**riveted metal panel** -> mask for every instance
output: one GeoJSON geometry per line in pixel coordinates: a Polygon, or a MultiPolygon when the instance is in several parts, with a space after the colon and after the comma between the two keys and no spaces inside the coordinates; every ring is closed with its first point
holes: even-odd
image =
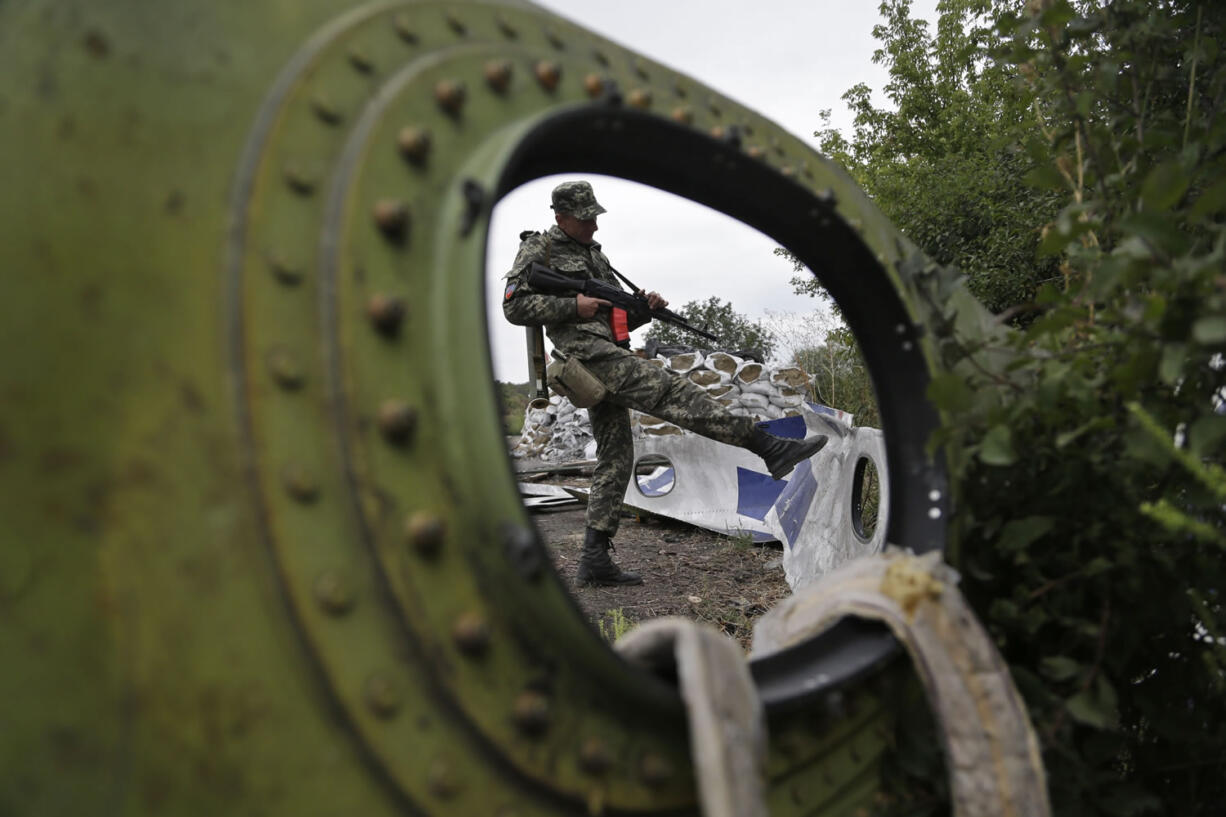
{"type": "MultiPolygon", "coordinates": [[[[924,549],[942,545],[948,499],[941,468],[922,452],[931,414],[901,415],[901,395],[921,392],[933,354],[920,328],[937,310],[925,266],[842,172],[744,105],[524,2],[175,3],[153,15],[137,3],[65,1],[0,5],[1,254],[6,284],[0,326],[5,352],[0,389],[0,656],[7,670],[0,676],[0,813],[282,813],[445,814],[692,813],[696,807],[682,709],[672,689],[621,662],[591,631],[552,572],[521,505],[505,455],[493,389],[466,373],[490,373],[481,285],[489,211],[499,196],[525,179],[562,169],[613,172],[702,200],[774,235],[820,271],[869,345],[902,489],[891,517],[892,539],[924,549]],[[869,296],[891,303],[889,326],[871,325],[862,306],[869,296]]],[[[892,653],[879,632],[853,628],[754,669],[770,705],[794,712],[777,725],[770,764],[772,813],[844,813],[872,796],[889,723],[872,685],[892,653]]]]}

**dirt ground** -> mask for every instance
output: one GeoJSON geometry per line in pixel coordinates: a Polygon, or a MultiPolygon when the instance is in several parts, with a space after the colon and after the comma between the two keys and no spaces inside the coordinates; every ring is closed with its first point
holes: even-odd
{"type": "MultiPolygon", "coordinates": [[[[532,514],[557,571],[569,587],[583,612],[610,641],[635,624],[656,617],[678,615],[710,623],[748,648],[754,620],[790,593],[781,564],[782,550],[778,543],[757,545],[744,538],[730,538],[666,518],[636,515],[627,508],[611,556],[622,568],[639,573],[644,579],[641,586],[607,588],[575,587],[574,580],[581,552],[584,532],[584,507],[577,505],[566,509],[532,514]]],[[[549,483],[587,486],[586,479],[548,479],[549,483]]]]}

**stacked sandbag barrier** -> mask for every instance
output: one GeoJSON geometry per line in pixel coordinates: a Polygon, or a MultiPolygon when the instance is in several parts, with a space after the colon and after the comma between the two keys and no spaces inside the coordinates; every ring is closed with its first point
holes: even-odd
{"type": "Polygon", "coordinates": [[[813,377],[802,369],[792,366],[773,369],[760,362],[719,351],[708,353],[696,350],[672,355],[665,360],[664,367],[690,380],[735,414],[761,421],[801,415],[810,392],[813,377]]]}
{"type": "Polygon", "coordinates": [[[551,462],[564,462],[595,458],[595,445],[587,410],[577,408],[567,399],[555,394],[547,398],[536,398],[528,403],[520,437],[509,453],[517,459],[540,460],[551,462]]]}
{"type": "MultiPolygon", "coordinates": [[[[796,366],[772,368],[760,362],[721,351],[709,352],[696,349],[655,356],[650,362],[694,383],[735,414],[761,421],[801,415],[806,409],[812,386],[812,376],[796,366]]],[[[510,450],[515,458],[560,462],[594,458],[595,444],[586,409],[577,409],[565,398],[554,395],[547,399],[539,398],[529,403],[519,441],[510,450]]],[[[630,416],[635,437],[688,434],[674,424],[633,410],[630,416]]],[[[852,418],[842,414],[842,421],[850,426],[852,418]]]]}

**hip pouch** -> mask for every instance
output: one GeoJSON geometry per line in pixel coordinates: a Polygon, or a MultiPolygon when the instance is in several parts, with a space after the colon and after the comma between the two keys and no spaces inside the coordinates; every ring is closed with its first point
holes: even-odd
{"type": "Polygon", "coordinates": [[[576,408],[585,408],[595,405],[605,398],[607,391],[606,386],[578,360],[572,357],[568,357],[551,362],[546,371],[546,380],[549,387],[562,396],[568,398],[576,408]]]}

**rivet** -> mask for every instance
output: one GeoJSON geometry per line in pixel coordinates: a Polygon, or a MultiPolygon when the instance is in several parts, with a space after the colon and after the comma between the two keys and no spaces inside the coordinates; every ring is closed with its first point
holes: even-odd
{"type": "Polygon", "coordinates": [[[398,150],[405,159],[411,163],[419,166],[424,164],[429,154],[432,144],[431,132],[427,129],[414,126],[406,126],[399,132],[397,140],[398,150]]]}
{"type": "Polygon", "coordinates": [[[643,80],[649,80],[650,77],[646,69],[641,61],[635,60],[632,67],[636,75],[643,80]]]}
{"type": "Polygon", "coordinates": [[[377,422],[381,432],[387,441],[396,445],[402,445],[408,442],[412,437],[417,425],[417,412],[403,400],[395,399],[389,399],[380,404],[377,417],[377,422]]]}
{"type": "Polygon", "coordinates": [[[402,201],[391,199],[381,199],[375,203],[372,212],[376,225],[384,235],[390,239],[398,241],[403,240],[407,234],[409,223],[409,214],[407,205],[402,201]]]}
{"type": "Polygon", "coordinates": [[[561,74],[561,68],[557,63],[546,60],[538,61],[534,68],[534,73],[540,85],[546,90],[551,92],[555,90],[560,82],[561,74]]]}
{"type": "Polygon", "coordinates": [[[793,178],[797,175],[796,170],[793,166],[789,165],[785,165],[780,168],[780,173],[787,178],[793,178]]]}
{"type": "Polygon", "coordinates": [[[270,270],[276,279],[281,283],[292,286],[300,283],[304,276],[304,272],[301,265],[289,261],[279,253],[269,252],[265,257],[270,270]]]}
{"type": "Polygon", "coordinates": [[[565,44],[562,38],[553,29],[545,29],[545,36],[547,40],[554,48],[559,50],[563,49],[565,44]]]}
{"type": "Polygon", "coordinates": [[[353,602],[353,592],[345,578],[335,571],[327,570],[317,576],[314,586],[315,596],[321,607],[327,612],[333,615],[342,615],[351,609],[353,602]]]}
{"type": "Polygon", "coordinates": [[[608,68],[610,61],[605,53],[599,50],[595,50],[592,55],[599,64],[608,68]]]}
{"type": "Polygon", "coordinates": [[[546,696],[534,690],[525,690],[518,695],[513,705],[513,719],[518,729],[526,736],[534,737],[542,735],[549,726],[549,701],[546,696]]]}
{"type": "Polygon", "coordinates": [[[687,125],[691,124],[693,120],[693,110],[687,106],[679,106],[673,110],[671,115],[672,119],[680,124],[687,125]]]}
{"type": "Polygon", "coordinates": [[[442,110],[453,116],[458,116],[462,109],[466,99],[466,88],[463,82],[459,80],[441,80],[435,85],[434,92],[435,100],[442,110]]]}
{"type": "Polygon", "coordinates": [[[408,44],[415,45],[419,42],[419,38],[412,26],[410,18],[405,14],[398,14],[393,21],[393,27],[399,37],[408,44]]]}
{"type": "Polygon", "coordinates": [[[606,772],[612,765],[611,755],[607,745],[602,739],[593,736],[586,739],[579,749],[579,763],[583,771],[592,775],[600,775],[606,772]]]}
{"type": "Polygon", "coordinates": [[[535,580],[541,575],[545,560],[542,549],[539,545],[534,531],[523,526],[504,523],[502,533],[508,559],[518,574],[527,580],[535,580]]]}
{"type": "Polygon", "coordinates": [[[484,75],[488,84],[496,93],[503,94],[508,90],[512,74],[512,66],[510,62],[505,60],[491,60],[484,65],[484,75]]]}
{"type": "Polygon", "coordinates": [[[394,715],[401,705],[401,696],[396,684],[389,676],[381,672],[377,672],[369,677],[365,685],[364,693],[367,704],[373,713],[380,718],[387,719],[394,715]]]}
{"type": "Polygon", "coordinates": [[[726,144],[735,149],[739,149],[743,142],[743,134],[740,128],[734,124],[721,129],[722,139],[726,144]]]}
{"type": "Polygon", "coordinates": [[[319,496],[319,485],[312,476],[300,465],[295,462],[282,467],[282,479],[284,487],[291,497],[304,504],[313,503],[319,496]]]}
{"type": "Polygon", "coordinates": [[[673,765],[664,757],[655,753],[648,753],[642,760],[640,769],[643,780],[648,786],[659,787],[667,783],[674,773],[673,765]]]}
{"type": "Polygon", "coordinates": [[[759,145],[752,145],[746,149],[746,152],[749,157],[755,159],[760,159],[764,157],[765,151],[759,145]]]}
{"type": "Polygon", "coordinates": [[[605,87],[605,79],[601,76],[595,73],[589,73],[584,79],[583,83],[585,92],[592,98],[600,96],[605,87]]]}
{"type": "Polygon", "coordinates": [[[724,127],[718,125],[711,128],[709,132],[710,136],[714,139],[722,141],[726,138],[726,131],[724,127]]]}
{"type": "Polygon", "coordinates": [[[348,56],[348,60],[352,67],[361,73],[368,74],[373,71],[374,65],[368,54],[357,48],[349,50],[348,56]]]}
{"type": "Polygon", "coordinates": [[[722,116],[722,110],[720,106],[713,102],[709,105],[708,109],[711,114],[717,118],[722,116]]]}
{"type": "Polygon", "coordinates": [[[438,554],[445,540],[446,532],[445,525],[441,518],[429,513],[419,511],[412,514],[405,521],[405,536],[410,546],[424,557],[431,558],[438,554]]]}
{"type": "Polygon", "coordinates": [[[301,364],[294,353],[283,347],[276,347],[269,351],[266,358],[268,369],[275,382],[285,390],[295,390],[301,387],[305,380],[305,373],[301,364]]]}
{"type": "Polygon", "coordinates": [[[449,799],[460,793],[462,786],[457,774],[452,765],[443,759],[437,759],[432,762],[427,774],[427,785],[432,794],[443,799],[449,799]]]}
{"type": "Polygon", "coordinates": [[[403,322],[407,309],[405,300],[398,296],[376,293],[369,298],[366,308],[367,315],[376,331],[388,338],[397,335],[403,322]]]}
{"type": "Polygon", "coordinates": [[[678,82],[673,85],[674,94],[679,98],[684,99],[688,97],[688,92],[686,88],[678,82]]]}
{"type": "Polygon", "coordinates": [[[652,103],[652,94],[648,89],[637,88],[631,91],[627,99],[628,104],[635,108],[646,109],[650,107],[652,103]]]}
{"type": "Polygon", "coordinates": [[[848,219],[848,225],[851,226],[854,231],[858,233],[862,233],[864,229],[863,223],[859,218],[848,219]]]}
{"type": "Polygon", "coordinates": [[[317,118],[328,124],[336,124],[341,121],[342,117],[341,112],[327,96],[322,94],[316,94],[311,101],[311,107],[317,118]]]}
{"type": "Polygon", "coordinates": [[[286,166],[283,171],[283,177],[286,182],[293,191],[301,195],[308,195],[312,193],[316,186],[315,180],[310,176],[298,165],[292,164],[286,166]]]}
{"type": "Polygon", "coordinates": [[[446,15],[446,21],[449,28],[455,33],[462,36],[467,33],[467,26],[459,19],[453,15],[446,15]]]}
{"type": "Polygon", "coordinates": [[[490,639],[490,632],[486,619],[478,612],[468,612],[461,615],[454,623],[452,629],[452,637],[457,646],[462,652],[471,657],[478,657],[485,654],[489,647],[490,639]]]}
{"type": "Polygon", "coordinates": [[[500,14],[496,18],[496,24],[500,32],[509,39],[513,39],[517,38],[519,33],[517,29],[513,26],[504,18],[500,14]]]}
{"type": "Polygon", "coordinates": [[[834,206],[836,203],[836,195],[832,188],[825,188],[818,191],[815,195],[818,201],[828,206],[834,206]]]}

